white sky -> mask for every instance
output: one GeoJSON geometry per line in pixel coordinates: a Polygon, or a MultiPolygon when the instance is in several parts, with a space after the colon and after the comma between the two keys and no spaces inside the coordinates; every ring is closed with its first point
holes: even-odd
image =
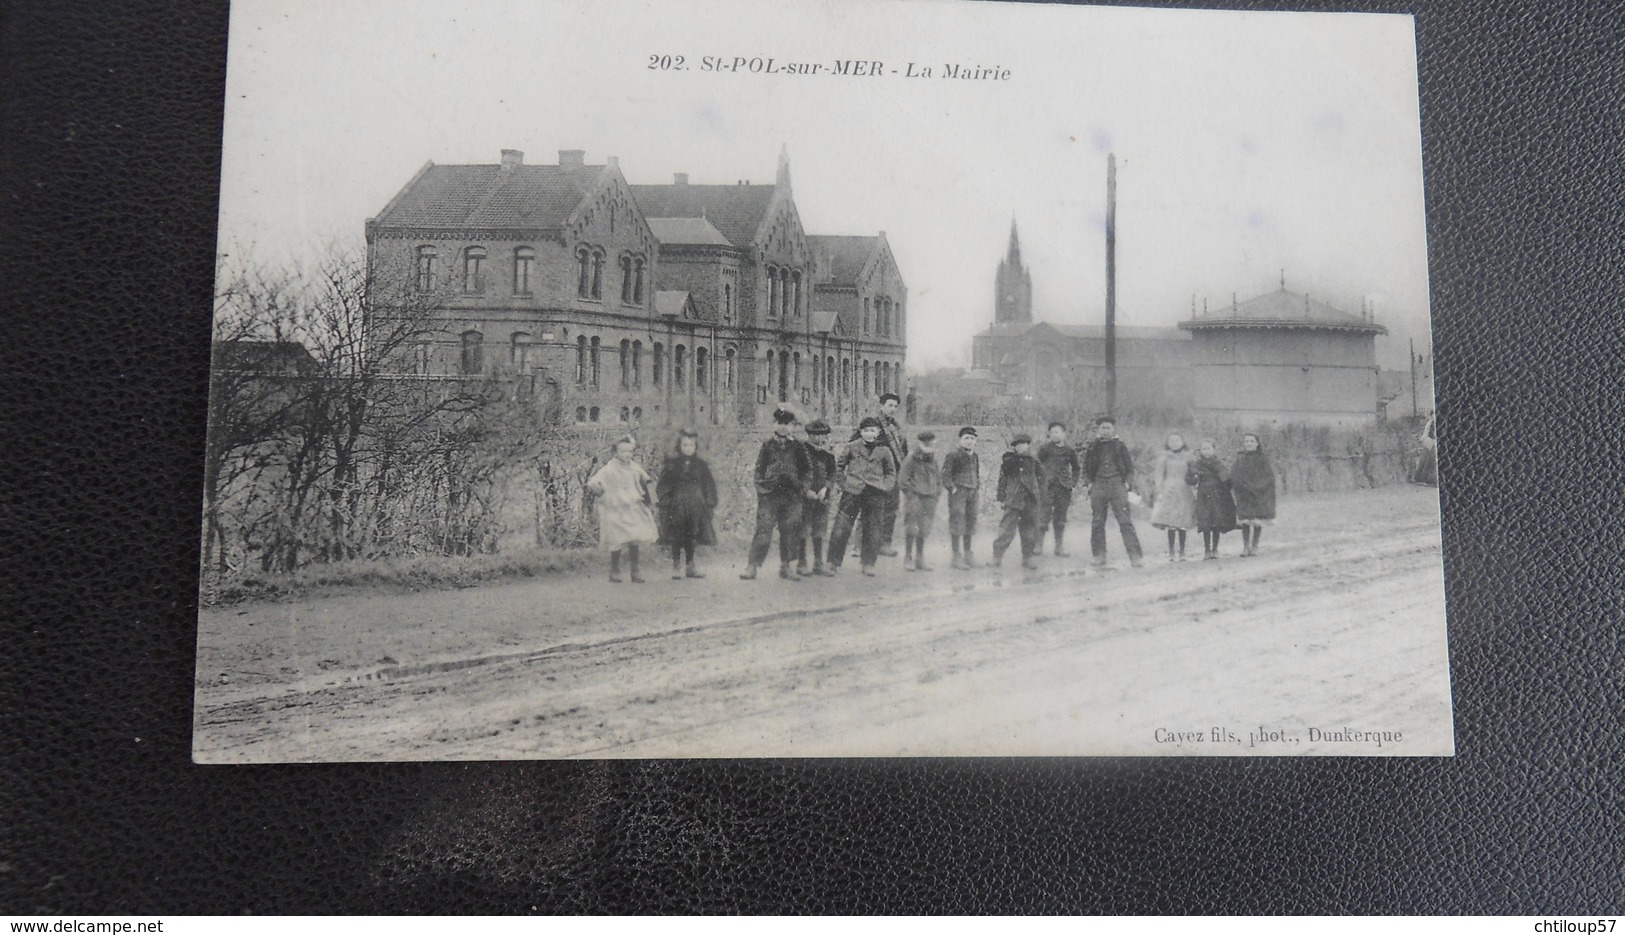
{"type": "Polygon", "coordinates": [[[554,163],[558,149],[584,149],[593,164],[615,154],[630,183],[663,183],[682,170],[696,183],[772,182],[780,145],[788,145],[797,206],[808,233],[887,234],[910,292],[910,369],[968,361],[970,337],[991,320],[994,276],[1015,215],[1034,284],[1036,318],[1071,324],[1103,320],[1106,152],[1118,154],[1118,316],[1123,325],[1173,325],[1206,296],[1214,307],[1276,288],[1283,267],[1288,286],[1357,313],[1363,296],[1395,336],[1378,342],[1381,363],[1404,368],[1407,337],[1428,350],[1428,302],[1413,21],[1405,16],[1133,10],[937,0],[813,0],[775,4],[726,0],[462,3],[439,0],[233,0],[229,59],[220,242],[264,256],[308,257],[333,240],[359,243],[363,227],[424,163],[496,163],[501,148],[523,149],[528,163],[554,163]],[[704,55],[828,63],[849,58],[881,60],[899,76],[850,77],[701,72],[704,55]],[[944,62],[1009,68],[1008,82],[901,78],[909,61],[941,71],[944,62]],[[685,55],[687,72],[649,70],[654,54],[685,55]]]}

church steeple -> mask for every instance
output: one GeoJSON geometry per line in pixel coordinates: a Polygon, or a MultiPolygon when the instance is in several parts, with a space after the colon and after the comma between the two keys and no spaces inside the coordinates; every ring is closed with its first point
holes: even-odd
{"type": "Polygon", "coordinates": [[[781,144],[781,151],[779,156],[776,180],[776,186],[788,192],[791,186],[787,144],[781,144]]]}
{"type": "Polygon", "coordinates": [[[1032,287],[1030,274],[1022,262],[1016,220],[1012,217],[1007,255],[999,266],[996,278],[995,323],[1030,323],[1032,319],[1032,287]]]}

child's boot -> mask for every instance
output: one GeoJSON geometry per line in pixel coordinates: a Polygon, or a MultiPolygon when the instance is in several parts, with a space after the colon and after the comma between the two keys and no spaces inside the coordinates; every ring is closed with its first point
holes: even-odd
{"type": "Polygon", "coordinates": [[[621,564],[621,550],[616,550],[611,552],[611,565],[609,575],[610,582],[620,583],[623,579],[620,572],[621,564]]]}

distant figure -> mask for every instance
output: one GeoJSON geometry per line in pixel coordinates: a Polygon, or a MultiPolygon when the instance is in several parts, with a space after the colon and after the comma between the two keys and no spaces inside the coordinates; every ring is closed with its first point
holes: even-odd
{"type": "Polygon", "coordinates": [[[1054,539],[1054,554],[1059,557],[1068,557],[1063,544],[1068,512],[1075,487],[1080,476],[1080,465],[1077,451],[1066,442],[1067,428],[1062,422],[1050,422],[1047,430],[1049,438],[1037,451],[1036,457],[1043,470],[1043,501],[1038,522],[1038,539],[1036,549],[1041,552],[1046,532],[1053,527],[1054,539]]]}
{"type": "Polygon", "coordinates": [[[910,384],[906,395],[904,411],[906,420],[911,424],[916,422],[917,418],[917,406],[918,398],[914,386],[910,384]]]}
{"type": "Polygon", "coordinates": [[[1106,565],[1106,523],[1108,512],[1116,518],[1125,549],[1133,566],[1138,568],[1142,563],[1142,550],[1132,520],[1131,506],[1128,497],[1134,486],[1132,458],[1125,443],[1116,436],[1114,420],[1107,415],[1095,419],[1096,439],[1084,455],[1083,480],[1089,485],[1092,512],[1091,549],[1094,565],[1106,565]]]}
{"type": "Polygon", "coordinates": [[[1034,558],[1037,552],[1037,518],[1041,502],[1041,469],[1036,459],[1030,454],[1031,436],[1020,432],[1011,439],[1009,450],[1003,455],[997,489],[997,500],[1004,508],[999,533],[992,546],[992,563],[996,567],[1001,564],[1003,554],[1019,532],[1022,554],[1022,568],[1036,569],[1034,558]]]}
{"type": "Polygon", "coordinates": [[[1219,541],[1223,533],[1235,528],[1235,505],[1230,489],[1230,472],[1218,457],[1215,441],[1205,437],[1200,443],[1197,457],[1187,466],[1186,483],[1195,487],[1196,524],[1203,536],[1204,560],[1216,560],[1219,541]]]}
{"type": "Polygon", "coordinates": [[[898,466],[891,448],[880,442],[881,426],[879,417],[867,417],[860,422],[858,439],[849,442],[836,458],[837,475],[840,479],[842,496],[832,530],[829,548],[830,572],[838,572],[844,559],[854,523],[862,520],[860,552],[863,575],[872,577],[879,549],[881,518],[888,499],[896,491],[898,466]]]}
{"type": "Polygon", "coordinates": [[[719,501],[716,484],[706,461],[697,456],[698,434],[685,428],[680,433],[676,452],[665,459],[656,486],[656,499],[660,506],[660,543],[671,548],[673,580],[706,577],[695,566],[695,546],[716,544],[713,515],[719,501]]]}
{"type": "Polygon", "coordinates": [[[930,571],[931,567],[925,562],[923,545],[932,525],[936,508],[942,489],[942,476],[933,447],[935,433],[927,429],[917,435],[918,445],[905,461],[898,481],[904,497],[905,560],[904,567],[906,571],[930,571]]]}
{"type": "Polygon", "coordinates": [[[621,556],[624,549],[628,557],[630,578],[633,583],[645,582],[639,573],[639,544],[656,542],[657,536],[653,511],[654,503],[649,476],[642,466],[632,460],[637,443],[628,435],[614,442],[614,456],[587,483],[587,488],[596,494],[600,526],[600,547],[610,551],[611,562],[609,581],[621,582],[621,556]]]}
{"type": "Polygon", "coordinates": [[[752,581],[765,560],[776,528],[779,536],[780,577],[786,580],[801,581],[792,566],[799,552],[799,543],[802,533],[802,505],[808,493],[811,469],[804,443],[791,437],[797,418],[793,411],[782,407],[774,411],[774,434],[762,444],[753,474],[757,495],[756,523],[748,558],[748,567],[739,577],[752,581]]]}
{"type": "Polygon", "coordinates": [[[948,495],[948,514],[953,556],[951,567],[962,570],[969,569],[977,564],[973,556],[972,543],[979,506],[980,472],[979,457],[975,449],[978,441],[978,431],[970,425],[959,429],[956,449],[945,456],[942,468],[942,483],[948,495]]]}
{"type": "Polygon", "coordinates": [[[1242,447],[1230,469],[1230,482],[1235,504],[1236,521],[1244,535],[1243,557],[1255,557],[1262,528],[1272,522],[1276,514],[1276,479],[1274,470],[1256,434],[1243,434],[1242,447]]]}
{"type": "Polygon", "coordinates": [[[809,494],[803,505],[803,535],[798,552],[797,573],[801,575],[833,576],[826,566],[824,547],[829,521],[830,502],[836,490],[836,458],[827,445],[832,428],[824,421],[820,419],[807,424],[805,445],[811,470],[811,478],[808,486],[809,494]],[[810,539],[814,564],[809,568],[807,561],[807,546],[810,539]]]}
{"type": "Polygon", "coordinates": [[[1156,461],[1152,474],[1154,501],[1150,520],[1153,526],[1167,531],[1169,562],[1185,560],[1187,531],[1196,524],[1195,510],[1196,506],[1194,489],[1186,483],[1186,472],[1193,458],[1180,433],[1174,432],[1167,436],[1164,449],[1156,461]]]}

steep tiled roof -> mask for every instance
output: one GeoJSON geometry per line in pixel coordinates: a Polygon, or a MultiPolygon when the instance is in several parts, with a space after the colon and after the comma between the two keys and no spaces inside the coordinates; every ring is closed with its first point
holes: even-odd
{"type": "Polygon", "coordinates": [[[810,250],[818,267],[819,276],[815,284],[824,283],[840,286],[855,286],[859,275],[876,249],[880,238],[875,236],[835,235],[809,235],[807,239],[810,250]]]}
{"type": "Polygon", "coordinates": [[[661,244],[680,245],[729,245],[729,241],[706,218],[671,217],[648,217],[647,221],[655,237],[661,244]]]}
{"type": "Polygon", "coordinates": [[[813,311],[811,318],[812,331],[819,334],[835,332],[838,319],[838,313],[831,311],[813,311]]]}
{"type": "Polygon", "coordinates": [[[707,185],[673,184],[669,185],[631,185],[631,190],[645,218],[704,218],[734,246],[750,247],[776,189],[771,185],[707,185]]]}
{"type": "Polygon", "coordinates": [[[430,165],[425,168],[376,219],[380,227],[421,228],[551,229],[561,227],[603,171],[603,166],[518,165],[506,169],[499,165],[430,165]]]}
{"type": "Polygon", "coordinates": [[[1201,330],[1219,328],[1248,328],[1271,327],[1325,329],[1369,332],[1373,334],[1386,333],[1386,328],[1299,293],[1289,292],[1283,288],[1232,306],[1218,309],[1206,315],[1180,322],[1178,327],[1189,330],[1201,330]]]}

